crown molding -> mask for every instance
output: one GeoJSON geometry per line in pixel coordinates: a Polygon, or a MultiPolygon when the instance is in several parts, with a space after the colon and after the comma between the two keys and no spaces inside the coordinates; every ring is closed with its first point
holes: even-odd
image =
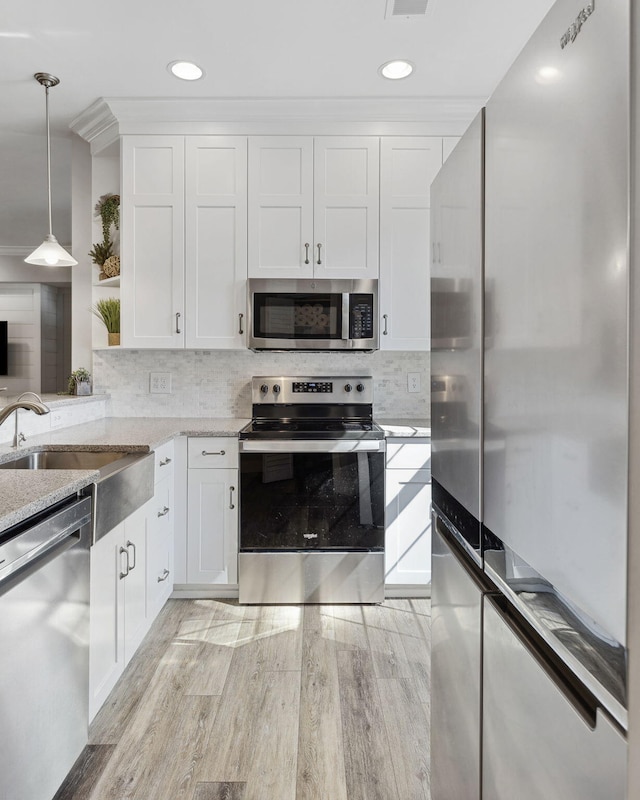
{"type": "Polygon", "coordinates": [[[425,126],[442,135],[460,135],[487,100],[483,97],[331,98],[273,98],[100,98],[74,119],[70,129],[92,144],[92,149],[101,150],[116,140],[120,134],[162,132],[201,133],[234,130],[238,133],[280,129],[285,132],[291,123],[302,126],[306,123],[321,124],[324,128],[333,123],[351,123],[371,131],[378,129],[385,132],[399,125],[418,127],[425,126]]]}

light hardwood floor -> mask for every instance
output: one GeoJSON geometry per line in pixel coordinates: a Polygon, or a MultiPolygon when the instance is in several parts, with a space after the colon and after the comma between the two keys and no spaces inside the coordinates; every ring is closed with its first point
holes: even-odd
{"type": "Polygon", "coordinates": [[[169,600],[90,729],[90,743],[53,800],[429,800],[429,671],[430,605],[428,599],[388,600],[379,606],[241,606],[230,600],[169,600]]]}

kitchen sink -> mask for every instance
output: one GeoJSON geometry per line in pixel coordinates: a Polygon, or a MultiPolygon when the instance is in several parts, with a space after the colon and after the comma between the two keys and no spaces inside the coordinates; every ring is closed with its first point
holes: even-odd
{"type": "Polygon", "coordinates": [[[81,492],[92,497],[93,536],[93,544],[150,499],[154,492],[154,472],[155,458],[153,453],[129,453],[121,451],[94,451],[88,450],[66,451],[36,450],[0,464],[0,469],[37,470],[97,470],[99,474],[94,482],[81,492]]]}
{"type": "Polygon", "coordinates": [[[90,470],[99,469],[130,454],[122,452],[110,451],[51,451],[44,450],[31,452],[19,457],[0,464],[0,469],[33,469],[37,470],[46,469],[71,469],[90,470]]]}

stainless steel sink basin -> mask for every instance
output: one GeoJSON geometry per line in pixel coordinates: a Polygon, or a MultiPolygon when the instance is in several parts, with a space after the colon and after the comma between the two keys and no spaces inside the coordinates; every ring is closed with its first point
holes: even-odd
{"type": "Polygon", "coordinates": [[[0,469],[41,470],[98,470],[100,476],[82,492],[92,497],[93,539],[94,543],[150,499],[154,492],[154,469],[155,459],[153,453],[128,453],[120,451],[62,451],[36,450],[0,464],[0,469]]]}
{"type": "Polygon", "coordinates": [[[128,455],[128,453],[112,451],[48,451],[44,450],[28,453],[18,458],[0,464],[1,469],[33,469],[37,470],[46,469],[70,469],[91,470],[98,469],[128,455]]]}

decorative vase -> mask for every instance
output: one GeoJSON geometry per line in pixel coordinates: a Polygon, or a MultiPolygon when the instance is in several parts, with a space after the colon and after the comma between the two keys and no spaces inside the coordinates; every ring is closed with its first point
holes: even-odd
{"type": "Polygon", "coordinates": [[[75,396],[85,396],[91,394],[91,381],[82,381],[76,380],[75,385],[75,396]]]}
{"type": "Polygon", "coordinates": [[[108,332],[108,346],[116,346],[120,345],[120,333],[114,333],[108,332]]]}

